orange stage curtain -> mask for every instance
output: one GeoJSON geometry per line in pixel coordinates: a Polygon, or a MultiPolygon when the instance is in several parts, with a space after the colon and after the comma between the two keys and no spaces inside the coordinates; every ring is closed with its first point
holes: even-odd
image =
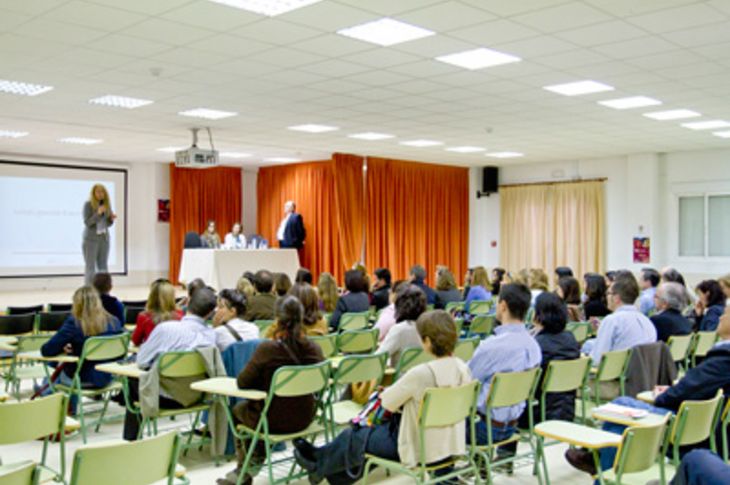
{"type": "Polygon", "coordinates": [[[170,163],[170,266],[169,279],[177,283],[185,233],[189,231],[203,232],[209,220],[215,220],[219,236],[223,239],[234,223],[241,221],[242,207],[242,192],[241,169],[233,167],[219,167],[203,169],[178,168],[170,163]]]}
{"type": "Polygon", "coordinates": [[[257,198],[258,202],[257,215],[258,232],[269,241],[271,247],[278,246],[276,233],[284,214],[283,210],[285,201],[292,200],[296,202],[296,210],[302,215],[307,234],[301,266],[309,268],[316,280],[320,272],[331,271],[337,280],[342,282],[345,266],[342,260],[338,242],[334,176],[332,161],[323,161],[261,168],[258,173],[257,188],[257,198]]]}
{"type": "Polygon", "coordinates": [[[335,201],[335,217],[341,260],[346,265],[350,267],[358,262],[364,261],[364,245],[366,217],[366,209],[363,173],[363,164],[364,158],[356,155],[335,153],[332,158],[335,201]]]}
{"type": "Polygon", "coordinates": [[[427,268],[429,285],[435,285],[434,275],[437,264],[448,266],[459,282],[466,270],[468,262],[468,169],[464,168],[393,160],[369,157],[367,161],[367,198],[368,204],[366,250],[367,268],[372,270],[378,267],[389,267],[395,279],[406,278],[411,265],[420,264],[427,268]]]}

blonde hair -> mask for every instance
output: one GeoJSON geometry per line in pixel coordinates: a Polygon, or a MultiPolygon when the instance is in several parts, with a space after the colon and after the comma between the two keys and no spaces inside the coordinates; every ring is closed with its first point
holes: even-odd
{"type": "Polygon", "coordinates": [[[176,305],[175,298],[175,290],[173,285],[167,280],[162,279],[154,281],[151,285],[145,310],[152,314],[152,319],[155,324],[175,318],[176,305]]]}
{"type": "Polygon", "coordinates": [[[72,314],[81,328],[82,332],[85,336],[95,336],[105,332],[111,317],[103,308],[99,295],[93,287],[89,286],[82,286],[74,292],[72,303],[72,314]]]}
{"type": "Polygon", "coordinates": [[[236,290],[243,294],[247,300],[255,294],[255,289],[253,285],[249,279],[245,277],[241,277],[238,281],[236,286],[236,290]]]}
{"type": "Polygon", "coordinates": [[[456,289],[457,287],[453,274],[445,267],[441,267],[437,272],[436,290],[441,291],[446,291],[456,289]]]}
{"type": "Polygon", "coordinates": [[[324,272],[320,274],[317,287],[320,299],[322,303],[325,312],[330,313],[334,311],[338,297],[337,284],[332,274],[328,272],[324,272]]]}
{"type": "Polygon", "coordinates": [[[730,273],[718,278],[718,282],[726,288],[730,289],[730,273]]]}
{"type": "Polygon", "coordinates": [[[96,197],[95,194],[97,188],[101,188],[104,194],[103,201],[104,199],[104,204],[108,209],[111,213],[111,201],[107,190],[103,184],[96,184],[91,188],[89,201],[91,206],[94,210],[98,210],[99,206],[99,202],[96,197]]]}
{"type": "Polygon", "coordinates": [[[541,269],[537,268],[530,270],[529,275],[529,288],[532,290],[539,290],[548,291],[549,287],[549,279],[547,274],[541,269]]]}
{"type": "Polygon", "coordinates": [[[530,273],[528,269],[522,269],[512,278],[512,282],[517,284],[521,284],[525,286],[529,287],[530,273]]]}
{"type": "Polygon", "coordinates": [[[486,268],[482,266],[479,266],[474,269],[471,282],[472,286],[481,286],[487,290],[491,292],[491,284],[489,280],[489,276],[486,268]]]}

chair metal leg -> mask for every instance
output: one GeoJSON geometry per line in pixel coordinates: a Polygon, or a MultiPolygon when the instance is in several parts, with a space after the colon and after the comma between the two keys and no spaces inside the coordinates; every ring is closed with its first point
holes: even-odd
{"type": "Polygon", "coordinates": [[[72,393],[70,398],[71,400],[73,396],[77,396],[77,404],[80,424],[81,428],[82,440],[83,444],[87,444],[87,433],[84,410],[83,400],[80,393],[76,394],[72,393]]]}
{"type": "Polygon", "coordinates": [[[105,394],[104,403],[102,409],[95,428],[95,432],[97,433],[99,432],[105,416],[111,396],[109,392],[105,394]]]}

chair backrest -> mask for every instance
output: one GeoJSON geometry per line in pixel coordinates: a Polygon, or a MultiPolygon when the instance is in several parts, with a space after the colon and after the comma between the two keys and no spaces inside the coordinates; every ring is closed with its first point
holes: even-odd
{"type": "Polygon", "coordinates": [[[587,357],[581,357],[581,358],[569,360],[551,360],[547,367],[543,382],[542,391],[543,394],[550,393],[575,391],[583,388],[590,370],[591,359],[587,357]]]}
{"type": "Polygon", "coordinates": [[[54,332],[59,329],[67,318],[71,315],[71,311],[52,311],[48,312],[41,312],[39,315],[38,331],[43,332],[54,332]]]}
{"type": "Polygon", "coordinates": [[[190,231],[185,234],[184,239],[184,249],[202,248],[203,244],[200,236],[198,233],[190,231]]]}
{"type": "Polygon", "coordinates": [[[479,337],[471,337],[473,338],[462,339],[458,340],[455,347],[453,355],[467,362],[471,359],[474,353],[480,342],[479,337]]]}
{"type": "Polygon", "coordinates": [[[345,313],[341,315],[339,323],[339,331],[350,330],[356,330],[366,328],[368,325],[370,313],[369,311],[356,313],[354,312],[345,313]]]}
{"type": "Polygon", "coordinates": [[[680,446],[689,445],[701,442],[709,438],[713,431],[716,422],[719,417],[721,404],[723,396],[721,388],[713,398],[705,400],[687,400],[682,402],[676,416],[670,435],[670,442],[676,446],[680,446]]]}
{"type": "Polygon", "coordinates": [[[51,334],[47,334],[43,335],[31,335],[19,336],[17,337],[16,352],[18,353],[34,351],[38,351],[52,336],[51,334]]]}
{"type": "Polygon", "coordinates": [[[125,308],[131,307],[134,308],[145,308],[147,303],[147,300],[123,300],[121,301],[125,308]]]}
{"type": "Polygon", "coordinates": [[[685,360],[689,352],[689,351],[693,337],[692,335],[673,335],[668,338],[667,344],[672,355],[672,359],[676,362],[681,362],[685,360]]]}
{"type": "Polygon", "coordinates": [[[450,426],[465,422],[467,418],[473,417],[480,385],[479,381],[475,380],[457,387],[448,387],[430,388],[425,391],[419,410],[419,424],[423,429],[450,426]]]}
{"type": "Polygon", "coordinates": [[[349,355],[342,358],[338,364],[337,368],[334,372],[333,381],[334,386],[359,382],[364,382],[373,380],[380,382],[385,372],[388,355],[384,352],[365,355],[349,355]]]}
{"type": "Polygon", "coordinates": [[[34,462],[29,460],[11,464],[0,467],[0,482],[4,485],[35,485],[36,466],[34,462]]]}
{"type": "Polygon", "coordinates": [[[460,317],[455,317],[454,320],[457,336],[460,336],[462,332],[464,322],[464,318],[460,317]]]}
{"type": "Polygon", "coordinates": [[[525,371],[515,372],[496,373],[493,378],[487,398],[487,408],[489,409],[514,405],[532,398],[537,384],[541,368],[537,367],[525,371]]]}
{"type": "Polygon", "coordinates": [[[369,353],[375,350],[378,344],[378,329],[375,328],[367,330],[349,330],[338,334],[337,341],[337,347],[339,352],[347,354],[352,353],[369,353]]]}
{"type": "Polygon", "coordinates": [[[458,311],[462,311],[464,308],[465,303],[462,301],[454,301],[446,304],[444,308],[446,312],[452,313],[458,311]]]}
{"type": "Polygon", "coordinates": [[[15,444],[34,440],[58,433],[64,426],[64,419],[66,412],[66,401],[63,394],[56,393],[39,399],[16,402],[10,402],[0,405],[0,445],[15,444]]]}
{"type": "Polygon", "coordinates": [[[164,353],[159,358],[159,372],[161,377],[174,378],[199,376],[206,373],[206,368],[205,363],[201,355],[195,351],[173,351],[164,353]]]}
{"type": "Polygon", "coordinates": [[[303,366],[283,366],[276,370],[272,379],[268,401],[274,396],[285,397],[292,397],[310,395],[324,390],[328,385],[331,372],[331,365],[329,361],[324,361],[316,364],[303,366]]]}
{"type": "Polygon", "coordinates": [[[145,307],[131,306],[125,306],[125,320],[124,324],[135,324],[137,320],[139,314],[145,311],[145,307]]]}
{"type": "Polygon", "coordinates": [[[481,314],[474,317],[469,327],[469,335],[478,334],[483,334],[488,335],[492,333],[493,329],[496,319],[496,315],[483,315],[481,314]]]}
{"type": "Polygon", "coordinates": [[[174,431],[141,440],[130,442],[120,442],[116,441],[111,443],[81,446],[74,454],[73,465],[70,482],[71,485],[144,485],[167,479],[169,484],[174,477],[179,445],[179,437],[174,431]]]}
{"type": "Polygon", "coordinates": [[[469,303],[469,313],[472,315],[480,315],[489,313],[489,311],[492,305],[492,300],[474,300],[469,303]]]}
{"type": "Polygon", "coordinates": [[[396,380],[407,372],[411,368],[422,363],[428,362],[434,359],[434,356],[424,351],[422,347],[410,347],[412,348],[407,348],[400,352],[399,359],[395,371],[394,380],[396,380]]]}
{"type": "Polygon", "coordinates": [[[665,432],[671,413],[667,413],[662,421],[654,425],[630,427],[625,429],[614,462],[613,468],[617,477],[617,483],[621,483],[620,477],[625,473],[635,473],[644,471],[652,467],[660,456],[665,432]]]}
{"type": "Polygon", "coordinates": [[[32,332],[34,328],[34,324],[36,316],[34,313],[26,313],[28,314],[14,315],[0,315],[0,335],[18,335],[32,332]]]}
{"type": "Polygon", "coordinates": [[[588,338],[590,331],[591,326],[590,322],[572,322],[567,324],[566,329],[571,332],[574,336],[577,342],[581,343],[585,342],[588,338]]]}
{"type": "Polygon", "coordinates": [[[52,303],[48,304],[48,311],[51,312],[70,312],[72,309],[72,304],[70,303],[52,303]]]}
{"type": "Polygon", "coordinates": [[[328,334],[321,336],[309,336],[308,339],[316,344],[320,347],[325,358],[331,357],[337,354],[337,334],[328,334]]]}
{"type": "Polygon", "coordinates": [[[709,351],[715,343],[717,339],[717,333],[714,331],[702,331],[696,332],[695,341],[693,354],[697,357],[702,357],[706,356],[709,351]]]}
{"type": "Polygon", "coordinates": [[[34,313],[39,313],[43,311],[43,305],[21,306],[9,306],[7,309],[7,315],[21,315],[31,313],[36,314],[34,313]]]}
{"type": "Polygon", "coordinates": [[[129,344],[129,333],[122,333],[115,335],[90,337],[85,341],[81,356],[81,361],[108,361],[121,359],[126,357],[129,344]]]}
{"type": "Polygon", "coordinates": [[[598,368],[596,376],[596,380],[601,382],[610,381],[618,379],[625,374],[628,365],[631,352],[630,348],[625,350],[620,350],[607,352],[601,355],[601,359],[598,368]]]}

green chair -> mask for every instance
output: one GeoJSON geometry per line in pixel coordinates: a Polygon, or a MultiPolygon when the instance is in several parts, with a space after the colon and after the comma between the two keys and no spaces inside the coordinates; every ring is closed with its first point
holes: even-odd
{"type": "Polygon", "coordinates": [[[455,319],[454,317],[454,321],[456,328],[457,337],[459,337],[462,335],[462,331],[464,322],[464,318],[458,317],[456,317],[455,319]]]}
{"type": "Polygon", "coordinates": [[[717,451],[714,429],[721,416],[723,393],[720,388],[714,397],[706,400],[690,400],[682,402],[676,416],[669,434],[669,444],[671,448],[673,466],[679,466],[680,460],[680,447],[699,443],[709,440],[710,448],[713,452],[717,451]]]}
{"type": "Polygon", "coordinates": [[[394,382],[412,368],[422,363],[428,362],[434,359],[434,356],[424,351],[422,347],[410,347],[412,348],[407,348],[400,352],[400,354],[393,378],[394,382]]]}
{"type": "MultiPolygon", "coordinates": [[[[63,394],[57,393],[34,400],[15,403],[7,403],[0,405],[0,445],[14,445],[35,440],[42,439],[43,443],[41,460],[38,466],[40,477],[44,481],[51,478],[61,481],[65,480],[65,420],[67,401],[63,394]],[[46,463],[47,452],[50,440],[53,435],[58,435],[59,439],[60,465],[60,471],[52,470],[46,463]]],[[[4,483],[1,479],[0,483],[4,483]]]]}
{"type": "Polygon", "coordinates": [[[594,376],[588,382],[581,392],[581,403],[582,419],[588,420],[587,409],[587,401],[591,396],[596,407],[603,402],[600,395],[601,383],[614,381],[618,382],[619,390],[619,395],[625,395],[625,387],[626,375],[630,359],[631,349],[612,351],[602,354],[600,362],[594,376]]]}
{"type": "Polygon", "coordinates": [[[331,333],[333,334],[329,334],[321,336],[309,336],[308,339],[313,342],[320,346],[321,349],[325,358],[329,358],[335,356],[337,353],[337,338],[338,334],[331,333]]]}
{"type": "Polygon", "coordinates": [[[474,338],[461,339],[457,341],[453,355],[467,362],[470,360],[474,353],[480,342],[480,337],[472,337],[474,338]]]}
{"type": "Polygon", "coordinates": [[[170,485],[175,482],[187,484],[184,468],[177,466],[179,447],[179,438],[176,433],[170,432],[146,439],[130,442],[120,441],[83,446],[77,449],[74,455],[70,485],[145,485],[164,480],[170,485]]]}
{"type": "Polygon", "coordinates": [[[714,331],[701,331],[694,334],[694,341],[691,354],[691,363],[692,367],[696,367],[698,358],[704,358],[717,340],[717,333],[714,331]]]}
{"type": "Polygon", "coordinates": [[[17,358],[18,353],[34,351],[38,351],[52,336],[47,334],[45,335],[26,335],[17,337],[16,349],[13,354],[10,364],[3,376],[6,382],[5,390],[12,393],[16,399],[20,400],[20,385],[23,380],[30,380],[37,381],[46,377],[46,365],[42,363],[35,363],[21,360],[17,358]]]}
{"type": "Polygon", "coordinates": [[[472,320],[468,330],[467,337],[473,337],[474,335],[487,336],[492,333],[496,320],[496,315],[476,315],[472,320]]]}
{"type": "Polygon", "coordinates": [[[427,389],[422,399],[418,415],[419,439],[418,447],[420,460],[418,465],[414,468],[409,468],[397,461],[393,461],[367,454],[362,484],[367,484],[371,468],[378,466],[407,475],[418,484],[444,483],[442,481],[461,476],[476,476],[476,483],[480,483],[478,471],[474,462],[475,438],[474,425],[476,413],[476,403],[480,387],[478,381],[474,381],[458,387],[444,387],[427,389]],[[425,463],[425,432],[430,429],[461,425],[468,419],[472,424],[471,435],[472,445],[467,447],[467,453],[463,456],[455,456],[435,466],[430,466],[425,463]],[[462,460],[465,464],[442,476],[431,476],[430,473],[438,469],[454,465],[462,460]]]}
{"type": "Polygon", "coordinates": [[[255,320],[253,323],[258,326],[259,330],[259,335],[263,338],[270,326],[274,325],[275,324],[275,320],[255,320]]]}
{"type": "MultiPolygon", "coordinates": [[[[511,463],[530,455],[537,460],[538,454],[537,449],[533,440],[534,434],[533,411],[535,390],[538,384],[541,371],[539,367],[520,372],[497,373],[493,376],[485,404],[484,416],[492,417],[492,409],[516,405],[523,402],[527,403],[528,428],[524,434],[516,433],[508,439],[498,442],[493,442],[492,431],[493,424],[491,419],[485,419],[487,440],[487,445],[477,445],[476,452],[480,464],[486,468],[487,478],[487,483],[492,483],[493,468],[499,465],[511,463]],[[532,450],[526,454],[517,454],[500,459],[492,456],[497,447],[510,443],[520,441],[526,442],[532,450]]],[[[535,467],[539,483],[542,483],[539,470],[535,467]]]]}
{"type": "MultiPolygon", "coordinates": [[[[551,393],[560,393],[578,391],[584,388],[588,379],[590,371],[591,359],[587,357],[581,357],[581,358],[569,360],[551,360],[546,369],[543,380],[539,398],[540,408],[540,422],[545,421],[547,412],[546,406],[547,402],[547,395],[551,393]]],[[[587,410],[583,409],[583,417],[587,410]]]]}
{"type": "MultiPolygon", "coordinates": [[[[123,389],[122,385],[116,380],[102,388],[86,388],[81,384],[80,371],[85,363],[96,363],[104,361],[116,361],[125,358],[128,350],[130,335],[126,332],[119,335],[91,337],[85,341],[72,381],[71,385],[55,383],[50,384],[53,390],[60,391],[72,398],[76,396],[78,404],[78,413],[83,443],[87,442],[87,427],[85,413],[84,397],[93,398],[102,395],[103,405],[100,415],[96,423],[96,431],[98,432],[102,423],[112,393],[123,389]]],[[[45,371],[48,373],[48,366],[45,371]]]]}
{"type": "Polygon", "coordinates": [[[21,462],[4,465],[0,465],[0,482],[4,485],[35,485],[38,481],[38,475],[34,461],[27,460],[21,462]]]}
{"type": "Polygon", "coordinates": [[[264,442],[266,453],[266,466],[268,470],[269,483],[274,484],[284,482],[288,483],[305,476],[305,472],[294,473],[295,466],[291,467],[288,476],[275,480],[273,472],[275,465],[284,461],[289,462],[293,458],[289,457],[274,462],[272,458],[272,447],[279,443],[302,437],[313,440],[319,433],[326,433],[326,421],[327,413],[325,397],[331,374],[331,365],[328,360],[317,364],[306,366],[283,366],[275,371],[258,423],[253,429],[244,425],[236,425],[229,406],[225,406],[226,412],[231,429],[236,438],[246,442],[247,453],[241,468],[237,485],[241,485],[248,472],[250,467],[254,467],[252,457],[259,441],[264,442]],[[299,432],[287,434],[272,434],[269,430],[269,422],[267,418],[268,410],[274,398],[281,398],[305,396],[318,395],[322,398],[315,400],[319,409],[318,417],[307,428],[299,432]]]}
{"type": "Polygon", "coordinates": [[[728,400],[725,406],[721,415],[722,445],[723,460],[728,463],[730,453],[728,449],[729,442],[727,434],[728,426],[730,423],[730,400],[728,400]]]}
{"type": "Polygon", "coordinates": [[[333,437],[338,428],[348,424],[362,409],[363,405],[352,400],[337,400],[342,387],[354,383],[375,381],[376,386],[381,382],[387,366],[387,352],[365,355],[348,355],[340,360],[334,372],[327,399],[332,435],[333,437]]]}
{"type": "Polygon", "coordinates": [[[688,363],[693,336],[691,335],[673,335],[669,337],[667,344],[672,355],[673,360],[680,370],[686,371],[688,363]]]}
{"type": "Polygon", "coordinates": [[[492,300],[474,300],[469,303],[469,308],[468,313],[472,315],[483,315],[488,314],[492,306],[492,300]]]}
{"type": "Polygon", "coordinates": [[[435,310],[435,304],[427,304],[426,310],[428,311],[432,311],[435,310]]]}
{"type": "Polygon", "coordinates": [[[444,310],[452,315],[457,312],[463,311],[465,303],[462,301],[453,301],[455,302],[450,302],[446,304],[444,310]]]}
{"type": "Polygon", "coordinates": [[[379,330],[374,328],[373,329],[347,330],[337,335],[337,347],[338,351],[344,354],[360,354],[373,352],[378,346],[378,340],[379,330]]]}
{"type": "Polygon", "coordinates": [[[369,323],[370,312],[368,311],[356,313],[354,312],[350,312],[342,314],[339,321],[339,331],[354,330],[364,329],[368,327],[369,323]]]}
{"type": "Polygon", "coordinates": [[[590,334],[591,326],[590,322],[571,322],[566,325],[566,330],[570,331],[574,336],[577,342],[581,344],[585,342],[588,338],[590,334]]]}

